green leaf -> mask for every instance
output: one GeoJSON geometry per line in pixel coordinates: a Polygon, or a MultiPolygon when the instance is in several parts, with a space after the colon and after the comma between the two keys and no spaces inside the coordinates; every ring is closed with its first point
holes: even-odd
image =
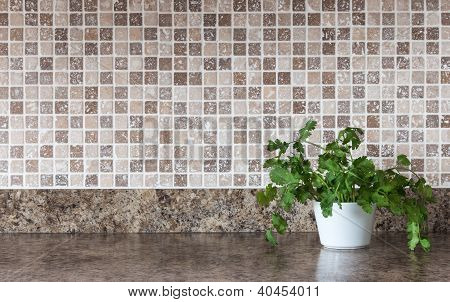
{"type": "Polygon", "coordinates": [[[397,156],[397,165],[407,167],[409,167],[411,164],[410,160],[408,159],[406,155],[402,154],[401,154],[397,156]]]}
{"type": "Polygon", "coordinates": [[[306,203],[307,199],[311,196],[310,192],[307,191],[297,190],[296,196],[297,200],[301,203],[306,203]]]}
{"type": "Polygon", "coordinates": [[[427,252],[430,251],[431,247],[431,245],[428,239],[426,238],[422,238],[420,241],[420,243],[422,247],[423,250],[427,252]]]}
{"type": "Polygon", "coordinates": [[[389,210],[395,215],[403,215],[404,213],[404,211],[402,201],[402,196],[396,193],[394,193],[389,195],[389,210]]]}
{"type": "Polygon", "coordinates": [[[286,231],[287,227],[287,223],[285,219],[279,214],[277,213],[273,213],[272,216],[272,223],[275,228],[279,234],[284,234],[286,231]]]}
{"type": "Polygon", "coordinates": [[[375,172],[375,166],[372,160],[369,159],[365,156],[363,156],[358,158],[353,161],[352,166],[357,169],[358,173],[358,175],[364,176],[366,177],[374,174],[375,172]]]}
{"type": "Polygon", "coordinates": [[[256,198],[259,205],[262,206],[267,207],[269,204],[270,203],[266,197],[264,191],[258,191],[256,194],[256,198]]]}
{"type": "Polygon", "coordinates": [[[359,199],[358,202],[357,202],[366,213],[372,213],[373,209],[372,204],[367,200],[363,199],[359,199]]]}
{"type": "Polygon", "coordinates": [[[419,237],[417,236],[413,236],[409,239],[408,244],[408,246],[410,250],[414,251],[416,247],[419,242],[419,237]]]}
{"type": "Polygon", "coordinates": [[[277,194],[277,189],[272,184],[268,184],[265,191],[258,191],[256,194],[257,201],[261,206],[265,207],[269,206],[270,202],[274,200],[277,194]]]}
{"type": "Polygon", "coordinates": [[[271,201],[274,200],[277,194],[277,188],[271,184],[268,184],[266,187],[266,194],[267,198],[271,201]]]}
{"type": "Polygon", "coordinates": [[[420,235],[419,237],[420,231],[419,225],[415,222],[408,222],[407,227],[408,237],[409,241],[408,242],[408,246],[410,250],[414,250],[420,240],[420,235]]]}
{"type": "Polygon", "coordinates": [[[280,165],[282,164],[282,160],[281,160],[277,158],[271,158],[267,160],[264,163],[263,167],[266,168],[270,168],[275,166],[280,165]]]}
{"type": "Polygon", "coordinates": [[[278,166],[277,165],[270,173],[270,178],[275,184],[279,185],[283,185],[287,184],[296,183],[298,182],[298,178],[297,178],[289,171],[285,168],[278,166]]]}
{"type": "Polygon", "coordinates": [[[320,204],[322,211],[322,213],[324,217],[328,217],[332,215],[332,210],[333,204],[336,198],[336,197],[333,192],[329,191],[324,191],[320,196],[320,204]]]}
{"type": "Polygon", "coordinates": [[[301,142],[297,141],[293,144],[293,148],[298,152],[302,154],[304,154],[305,150],[304,147],[301,142]]]}
{"type": "Polygon", "coordinates": [[[268,145],[267,147],[268,151],[273,151],[280,150],[280,151],[279,155],[284,154],[287,150],[289,147],[289,143],[281,141],[282,140],[276,139],[275,141],[269,140],[268,145]]]}
{"type": "MultiPolygon", "coordinates": [[[[407,220],[408,246],[412,251],[419,245],[426,251],[430,249],[430,242],[425,238],[421,238],[421,231],[425,229],[427,217],[427,203],[434,201],[432,188],[428,185],[423,177],[415,178],[410,178],[400,173],[401,167],[410,169],[411,161],[404,155],[398,155],[397,160],[397,166],[393,168],[384,170],[376,168],[373,161],[364,156],[354,159],[351,155],[351,150],[355,150],[360,146],[364,132],[359,128],[346,128],[339,132],[337,139],[327,144],[319,157],[317,165],[312,166],[311,162],[305,158],[305,149],[304,144],[318,123],[310,119],[298,133],[298,138],[292,143],[285,142],[278,139],[269,142],[267,147],[269,151],[279,151],[274,158],[268,159],[264,164],[264,169],[270,169],[270,178],[273,182],[263,191],[257,192],[256,197],[259,204],[266,207],[279,197],[277,204],[278,210],[290,211],[296,200],[304,204],[309,199],[319,200],[324,217],[331,216],[333,204],[351,201],[355,201],[367,212],[371,212],[374,204],[381,208],[385,208],[394,214],[404,216],[407,220]],[[295,152],[286,154],[291,146],[295,152]]],[[[274,213],[271,220],[274,227],[266,233],[266,239],[273,245],[277,244],[272,232],[276,231],[282,234],[287,231],[287,221],[278,213],[274,213]]]]}
{"type": "Polygon", "coordinates": [[[277,144],[275,141],[269,140],[267,147],[267,150],[270,151],[274,151],[278,149],[278,145],[277,144]]]}
{"type": "Polygon", "coordinates": [[[341,141],[343,145],[348,145],[346,144],[351,143],[351,149],[355,150],[359,147],[361,143],[361,138],[360,140],[359,135],[361,135],[364,133],[362,129],[358,128],[354,128],[348,127],[339,132],[338,136],[338,140],[340,140],[341,141]]]}
{"type": "Polygon", "coordinates": [[[323,169],[330,172],[334,174],[338,173],[340,170],[340,168],[337,162],[330,158],[327,158],[323,156],[319,156],[319,168],[323,169]]]}
{"type": "Polygon", "coordinates": [[[433,195],[431,186],[427,185],[425,180],[422,176],[417,182],[415,182],[414,186],[419,194],[427,201],[433,201],[433,195]]]}
{"type": "Polygon", "coordinates": [[[303,128],[299,130],[299,134],[298,141],[303,142],[311,135],[311,133],[315,128],[317,124],[317,121],[313,120],[308,120],[303,128]]]}
{"type": "Polygon", "coordinates": [[[384,207],[389,205],[389,200],[386,195],[381,194],[377,191],[375,191],[371,196],[373,201],[380,207],[384,207]]]}
{"type": "Polygon", "coordinates": [[[281,199],[281,205],[284,210],[289,211],[291,208],[294,202],[294,199],[295,197],[293,193],[289,191],[285,191],[282,196],[281,199]]]}
{"type": "Polygon", "coordinates": [[[315,172],[312,176],[312,182],[313,186],[317,188],[321,188],[323,186],[323,182],[322,178],[317,174],[315,172]]]}
{"type": "Polygon", "coordinates": [[[271,229],[267,229],[269,230],[266,230],[265,235],[265,239],[273,246],[279,245],[278,244],[278,243],[273,234],[271,229]]]}
{"type": "Polygon", "coordinates": [[[335,156],[336,156],[339,161],[345,161],[346,158],[349,153],[350,153],[348,148],[339,144],[337,141],[334,141],[326,145],[325,149],[328,151],[332,151],[330,152],[335,156]]]}

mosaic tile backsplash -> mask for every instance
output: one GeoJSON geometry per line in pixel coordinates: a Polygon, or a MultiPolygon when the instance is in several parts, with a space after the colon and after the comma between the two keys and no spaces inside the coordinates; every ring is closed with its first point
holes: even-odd
{"type": "MultiPolygon", "coordinates": [[[[340,128],[352,125],[365,128],[365,142],[358,155],[366,154],[382,167],[393,166],[396,154],[403,153],[411,156],[413,168],[435,187],[450,187],[450,0],[172,0],[0,0],[0,188],[164,188],[261,187],[269,180],[262,166],[263,161],[272,155],[263,146],[272,138],[291,139],[308,118],[319,120],[320,130],[312,137],[312,141],[325,143],[333,139],[340,128]]],[[[307,151],[311,158],[318,156],[318,149],[311,147],[307,151]]]]}

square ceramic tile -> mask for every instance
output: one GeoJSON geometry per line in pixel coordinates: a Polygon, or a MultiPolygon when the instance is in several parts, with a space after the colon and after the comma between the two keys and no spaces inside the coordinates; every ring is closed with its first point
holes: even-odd
{"type": "MultiPolygon", "coordinates": [[[[291,139],[308,118],[319,120],[319,129],[312,139],[321,144],[334,139],[340,127],[354,126],[365,128],[365,142],[358,154],[370,156],[380,167],[388,167],[399,152],[411,157],[414,169],[437,187],[449,187],[450,125],[450,5],[444,0],[398,1],[330,0],[316,1],[294,0],[265,1],[261,0],[83,0],[0,0],[0,188],[162,188],[261,187],[268,181],[267,172],[262,167],[264,160],[272,155],[264,149],[268,140],[276,138],[291,139]]],[[[319,153],[315,148],[308,148],[308,156],[314,159],[319,153]]]]}

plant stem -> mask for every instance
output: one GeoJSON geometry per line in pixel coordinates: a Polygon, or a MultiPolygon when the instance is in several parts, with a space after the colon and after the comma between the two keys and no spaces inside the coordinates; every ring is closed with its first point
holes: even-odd
{"type": "Polygon", "coordinates": [[[400,166],[396,166],[388,170],[392,170],[394,169],[398,171],[401,170],[410,172],[419,179],[420,179],[420,176],[416,173],[410,169],[405,167],[400,166]]]}
{"type": "Polygon", "coordinates": [[[326,149],[322,147],[322,146],[312,142],[308,141],[303,141],[306,143],[312,145],[321,149],[325,151],[326,149]]]}

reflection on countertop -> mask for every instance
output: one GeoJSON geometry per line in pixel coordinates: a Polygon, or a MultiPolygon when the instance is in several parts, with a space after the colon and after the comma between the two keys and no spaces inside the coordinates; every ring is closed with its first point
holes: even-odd
{"type": "Polygon", "coordinates": [[[433,234],[431,238],[434,249],[428,254],[422,252],[410,253],[406,247],[406,233],[382,233],[375,236],[370,247],[366,249],[347,251],[328,250],[321,247],[317,233],[292,233],[280,238],[280,246],[274,249],[267,245],[261,233],[203,233],[185,234],[47,234],[0,234],[0,281],[450,281],[450,247],[448,234],[433,234]]]}

